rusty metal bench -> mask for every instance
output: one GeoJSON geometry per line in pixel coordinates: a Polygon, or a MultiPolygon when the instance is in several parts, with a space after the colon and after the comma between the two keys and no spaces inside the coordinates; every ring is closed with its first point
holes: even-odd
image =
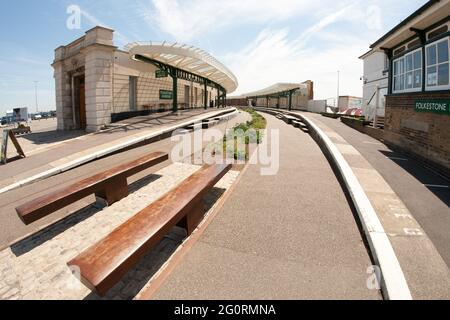
{"type": "Polygon", "coordinates": [[[204,166],[177,186],[114,230],[108,235],[97,243],[67,263],[72,268],[79,268],[82,282],[91,289],[102,296],[111,288],[154,246],[176,225],[183,227],[187,230],[188,236],[192,233],[204,217],[205,211],[203,200],[204,195],[230,170],[231,165],[218,165],[204,166]]]}
{"type": "Polygon", "coordinates": [[[85,179],[63,188],[32,200],[16,208],[17,213],[20,219],[27,225],[44,217],[66,206],[92,194],[105,200],[108,205],[120,200],[128,195],[128,189],[127,178],[137,173],[164,161],[168,159],[168,154],[160,152],[155,152],[138,159],[118,166],[85,179]]]}

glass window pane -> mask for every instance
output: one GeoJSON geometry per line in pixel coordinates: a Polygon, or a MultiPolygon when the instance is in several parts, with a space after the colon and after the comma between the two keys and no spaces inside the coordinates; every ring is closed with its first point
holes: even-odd
{"type": "Polygon", "coordinates": [[[433,45],[427,48],[427,64],[428,66],[436,64],[436,45],[433,45]]]}
{"type": "Polygon", "coordinates": [[[438,63],[446,62],[449,60],[448,41],[444,41],[438,44],[438,63]]]}
{"type": "Polygon", "coordinates": [[[448,85],[449,83],[449,65],[448,63],[444,63],[444,64],[439,65],[438,70],[438,85],[448,85]]]}
{"type": "Polygon", "coordinates": [[[421,68],[422,64],[422,56],[421,51],[418,51],[414,53],[414,69],[418,69],[421,68]]]}
{"type": "Polygon", "coordinates": [[[397,75],[398,75],[398,61],[394,61],[394,76],[397,75]]]}
{"type": "Polygon", "coordinates": [[[405,88],[408,89],[409,89],[413,88],[413,72],[408,72],[406,75],[406,79],[405,88]]]}
{"type": "Polygon", "coordinates": [[[406,71],[412,71],[413,69],[413,58],[412,54],[405,56],[406,66],[406,71]]]}
{"type": "Polygon", "coordinates": [[[421,79],[422,81],[422,70],[420,69],[421,70],[416,70],[414,73],[414,88],[421,88],[422,84],[421,79]]]}
{"type": "Polygon", "coordinates": [[[404,74],[405,73],[404,66],[404,58],[403,58],[399,60],[399,64],[400,74],[404,74]]]}
{"type": "Polygon", "coordinates": [[[437,71],[435,66],[431,67],[430,66],[427,70],[427,85],[430,86],[436,86],[437,84],[437,71]]]}
{"type": "Polygon", "coordinates": [[[404,90],[405,86],[404,84],[405,82],[405,75],[402,75],[398,78],[400,79],[399,82],[400,80],[399,86],[399,90],[404,90]]]}

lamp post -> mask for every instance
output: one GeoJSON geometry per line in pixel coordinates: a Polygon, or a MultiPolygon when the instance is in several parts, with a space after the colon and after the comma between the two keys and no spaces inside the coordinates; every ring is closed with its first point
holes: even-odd
{"type": "Polygon", "coordinates": [[[38,104],[37,89],[37,85],[39,81],[34,81],[35,85],[35,103],[36,113],[38,113],[38,104]]]}
{"type": "Polygon", "coordinates": [[[339,111],[339,103],[340,87],[340,72],[338,69],[337,74],[337,94],[336,107],[338,113],[339,111]]]}

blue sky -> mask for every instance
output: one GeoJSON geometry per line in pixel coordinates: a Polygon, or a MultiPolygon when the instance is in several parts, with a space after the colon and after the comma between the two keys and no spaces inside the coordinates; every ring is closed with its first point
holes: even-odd
{"type": "Polygon", "coordinates": [[[176,41],[196,46],[208,51],[230,68],[237,77],[240,85],[235,94],[253,91],[277,82],[300,82],[310,79],[314,81],[316,98],[325,99],[336,95],[337,69],[341,74],[341,95],[362,95],[362,62],[357,58],[368,50],[369,45],[426,2],[425,0],[264,0],[106,0],[87,1],[43,0],[0,0],[0,116],[8,109],[27,106],[34,112],[35,100],[34,81],[38,81],[38,101],[40,110],[55,109],[53,70],[51,66],[55,47],[73,41],[94,25],[102,25],[115,29],[115,44],[120,47],[131,41],[176,41]],[[77,5],[82,9],[81,29],[71,30],[66,27],[67,9],[71,5],[77,5]]]}

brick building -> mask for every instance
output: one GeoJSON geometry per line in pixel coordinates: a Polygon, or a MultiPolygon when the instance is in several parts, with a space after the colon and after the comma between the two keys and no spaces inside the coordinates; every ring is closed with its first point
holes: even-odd
{"type": "Polygon", "coordinates": [[[450,42],[450,0],[432,1],[428,2],[382,37],[371,45],[371,51],[365,54],[361,59],[368,59],[376,53],[385,55],[388,69],[384,63],[379,63],[380,67],[377,74],[380,76],[387,75],[388,84],[385,102],[385,127],[384,138],[387,143],[402,148],[413,155],[442,169],[447,173],[450,169],[450,74],[449,70],[450,42]]]}

